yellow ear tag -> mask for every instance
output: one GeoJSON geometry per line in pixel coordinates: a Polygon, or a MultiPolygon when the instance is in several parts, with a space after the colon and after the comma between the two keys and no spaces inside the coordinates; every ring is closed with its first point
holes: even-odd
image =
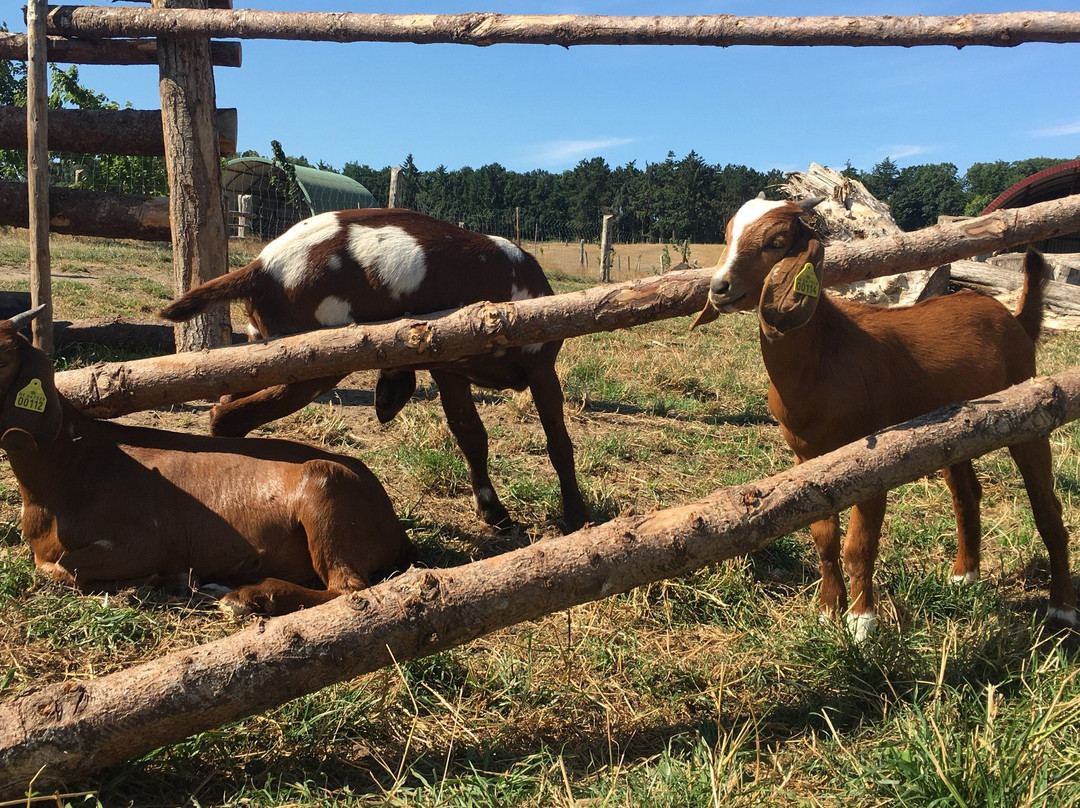
{"type": "Polygon", "coordinates": [[[814,272],[814,268],[812,263],[807,262],[795,277],[794,284],[794,288],[795,292],[806,296],[817,297],[820,291],[820,284],[814,272]]]}
{"type": "Polygon", "coordinates": [[[15,407],[29,410],[37,412],[44,412],[46,408],[47,398],[43,390],[41,380],[36,378],[32,378],[28,385],[17,393],[14,404],[15,407]]]}

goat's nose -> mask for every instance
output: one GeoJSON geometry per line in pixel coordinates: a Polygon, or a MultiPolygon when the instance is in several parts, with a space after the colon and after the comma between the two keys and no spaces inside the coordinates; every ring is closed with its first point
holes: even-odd
{"type": "Polygon", "coordinates": [[[730,283],[725,279],[715,279],[710,282],[710,290],[713,295],[720,297],[726,296],[730,288],[730,283]]]}

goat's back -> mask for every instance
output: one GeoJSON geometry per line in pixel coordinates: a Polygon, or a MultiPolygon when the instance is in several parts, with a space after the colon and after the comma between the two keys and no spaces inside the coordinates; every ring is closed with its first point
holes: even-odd
{"type": "MultiPolygon", "coordinates": [[[[800,365],[776,372],[770,367],[770,407],[784,428],[785,436],[801,457],[817,456],[876,431],[958,401],[983,397],[1030,378],[1035,372],[1035,344],[1020,321],[999,301],[976,292],[964,291],[907,307],[890,309],[829,296],[823,299],[813,321],[820,332],[820,354],[802,357],[800,365]]],[[[799,339],[794,331],[785,340],[799,339]]]]}
{"type": "Polygon", "coordinates": [[[482,300],[507,301],[549,295],[552,291],[536,259],[506,239],[473,232],[416,212],[403,209],[355,209],[321,214],[302,221],[266,246],[255,261],[240,270],[197,287],[161,312],[168,319],[184,319],[214,300],[244,298],[262,336],[272,336],[324,327],[392,319],[408,314],[424,314],[451,309],[482,300]]]}

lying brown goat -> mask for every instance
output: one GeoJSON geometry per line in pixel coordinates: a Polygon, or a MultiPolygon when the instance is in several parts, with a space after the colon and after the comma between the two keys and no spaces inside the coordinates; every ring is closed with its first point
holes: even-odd
{"type": "MultiPolygon", "coordinates": [[[[1035,343],[1041,328],[1045,264],[1037,251],[1026,254],[1024,289],[1015,316],[993,298],[966,291],[901,308],[883,308],[827,295],[821,287],[823,247],[800,216],[822,200],[773,202],[760,198],[747,202],[728,223],[725,256],[710,283],[708,303],[695,325],[715,319],[719,312],[759,309],[761,351],[770,379],[769,406],[798,462],[816,457],[869,434],[954,402],[986,396],[1034,376],[1035,343]]],[[[888,494],[882,493],[853,507],[842,554],[852,588],[849,606],[840,567],[842,549],[837,515],[810,525],[821,563],[821,607],[824,614],[845,614],[856,639],[863,639],[875,628],[873,573],[888,494]]],[[[1070,576],[1067,533],[1055,493],[1049,440],[1039,439],[1008,447],[1025,481],[1037,527],[1049,552],[1050,567],[1049,616],[1076,627],[1076,597],[1070,576]]],[[[969,460],[943,469],[958,525],[959,546],[953,570],[954,580],[971,582],[979,577],[981,536],[979,505],[982,490],[969,460]]]]}
{"type": "MultiPolygon", "coordinates": [[[[249,265],[197,286],[161,311],[162,317],[174,321],[188,320],[215,302],[239,299],[245,302],[253,338],[267,338],[324,328],[444,311],[480,301],[510,301],[550,295],[552,290],[537,260],[506,239],[479,234],[407,209],[362,209],[323,213],[301,221],[264,247],[259,256],[249,265]]],[[[547,439],[548,454],[559,479],[566,530],[579,529],[589,517],[575,475],[573,447],[565,425],[562,390],[554,365],[562,341],[495,350],[485,355],[380,372],[375,391],[376,413],[381,423],[389,422],[408,402],[416,386],[415,369],[428,370],[436,383],[447,422],[468,464],[476,513],[489,525],[500,528],[512,523],[488,476],[488,437],[472,398],[470,384],[495,389],[530,390],[547,439]]],[[[227,397],[212,411],[211,428],[214,435],[237,436],[297,410],[338,384],[340,376],[277,385],[242,397],[227,397]]]]}
{"type": "Polygon", "coordinates": [[[51,577],[89,591],[158,580],[193,580],[238,588],[222,597],[222,606],[236,613],[279,614],[323,603],[343,593],[364,588],[380,576],[409,566],[416,553],[380,483],[362,462],[289,441],[198,436],[100,421],[85,417],[55,390],[51,360],[17,332],[34,311],[0,323],[0,441],[18,481],[22,500],[21,526],[38,568],[51,577]]]}

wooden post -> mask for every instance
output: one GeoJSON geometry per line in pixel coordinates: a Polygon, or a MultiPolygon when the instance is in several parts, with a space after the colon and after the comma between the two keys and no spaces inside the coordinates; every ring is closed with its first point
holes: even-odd
{"type": "Polygon", "coordinates": [[[46,28],[47,0],[30,0],[27,7],[28,47],[27,66],[27,155],[32,307],[44,304],[45,310],[32,324],[33,343],[51,356],[53,352],[53,314],[49,241],[49,203],[47,109],[48,87],[46,28]]]}
{"type": "Polygon", "coordinates": [[[400,167],[395,166],[390,168],[390,184],[387,207],[390,208],[397,208],[401,206],[402,190],[401,184],[399,181],[401,171],[400,167]]]}
{"type": "Polygon", "coordinates": [[[580,243],[580,266],[585,267],[587,263],[587,260],[585,248],[585,240],[581,238],[580,243]]]}
{"type": "MultiPolygon", "coordinates": [[[[227,234],[215,112],[216,108],[215,87],[208,39],[161,38],[158,43],[160,89],[166,164],[169,179],[175,292],[178,297],[194,286],[225,273],[227,266],[227,234]]],[[[232,338],[228,306],[220,303],[204,314],[176,327],[176,347],[179,352],[227,345],[232,338]]],[[[205,0],[152,0],[155,8],[188,8],[205,9],[205,0]]]]}
{"type": "Polygon", "coordinates": [[[600,248],[601,254],[601,282],[608,283],[611,279],[611,240],[610,236],[611,224],[614,217],[612,214],[604,214],[602,221],[602,225],[601,244],[600,248]]]}

